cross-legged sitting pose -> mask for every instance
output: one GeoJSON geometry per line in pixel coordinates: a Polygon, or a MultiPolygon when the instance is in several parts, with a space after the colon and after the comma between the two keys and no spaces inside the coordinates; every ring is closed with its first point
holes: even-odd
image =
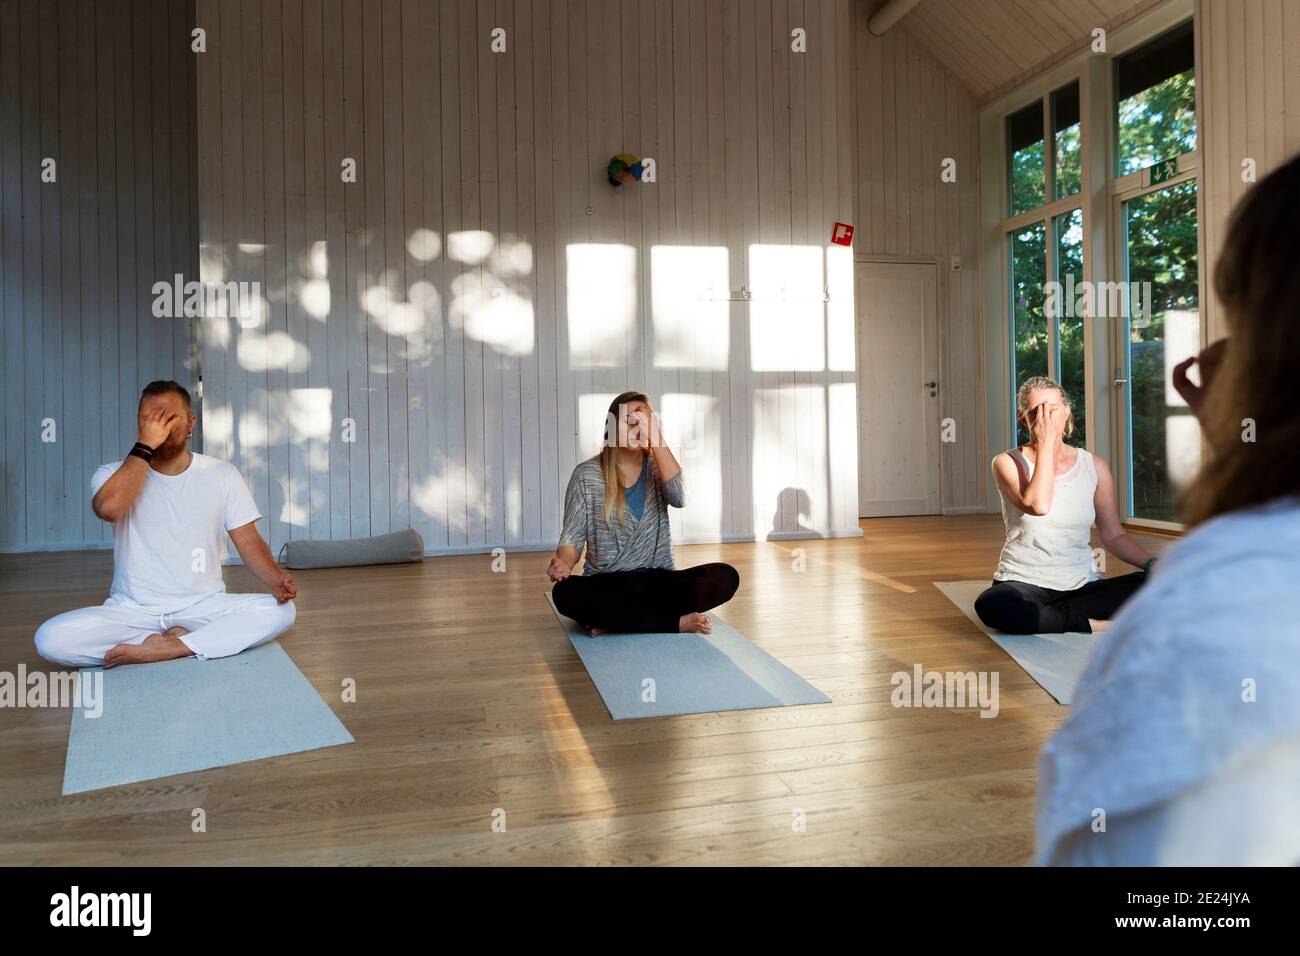
{"type": "Polygon", "coordinates": [[[202,659],[229,656],[274,638],[294,623],[297,586],[292,576],[280,568],[254,525],[261,515],[243,478],[232,464],[188,451],[187,443],[195,423],[188,390],[173,381],[158,381],[145,387],[138,407],[139,440],[124,460],[99,467],[91,481],[92,509],[114,529],[114,574],[108,600],[104,604],[65,612],[43,623],[34,637],[38,653],[52,662],[75,667],[149,662],[194,655],[202,659]],[[248,568],[272,590],[274,594],[229,594],[222,578],[223,534],[228,533],[248,568]]]}
{"type": "Polygon", "coordinates": [[[996,630],[1013,634],[1099,632],[1143,582],[1154,558],[1124,531],[1119,518],[1113,480],[1104,460],[1064,441],[1074,430],[1068,397],[1055,381],[1037,376],[1026,381],[1017,392],[1018,413],[1031,434],[1029,443],[995,457],[993,469],[1002,501],[1006,538],[992,584],[976,601],[975,609],[982,622],[996,630]],[[1095,520],[1103,546],[1112,555],[1143,570],[1105,580],[1094,566],[1089,533],[1095,520]]]}
{"type": "Polygon", "coordinates": [[[739,587],[739,573],[727,563],[713,563],[674,571],[667,507],[685,504],[682,469],[660,435],[657,419],[645,394],[627,391],[613,400],[606,421],[606,442],[600,454],[577,465],[567,486],[563,532],[547,573],[554,582],[553,599],[560,612],[589,628],[594,637],[608,631],[653,633],[676,632],[711,633],[711,624],[707,611],[728,601],[739,587]],[[586,561],[583,575],[570,573],[586,548],[586,561]]]}

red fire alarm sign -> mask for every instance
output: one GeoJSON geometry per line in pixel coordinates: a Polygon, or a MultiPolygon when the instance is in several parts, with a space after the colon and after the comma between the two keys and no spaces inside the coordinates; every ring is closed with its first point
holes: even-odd
{"type": "Polygon", "coordinates": [[[835,244],[846,246],[851,246],[854,232],[854,225],[836,221],[832,231],[831,242],[835,244]]]}

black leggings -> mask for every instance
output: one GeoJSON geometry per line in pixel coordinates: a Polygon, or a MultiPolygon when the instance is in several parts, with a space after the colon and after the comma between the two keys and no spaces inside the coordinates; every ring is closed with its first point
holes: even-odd
{"type": "Polygon", "coordinates": [[[1059,591],[1016,581],[995,582],[979,596],[975,603],[976,614],[985,625],[1003,633],[1016,634],[1091,632],[1089,619],[1110,620],[1146,579],[1146,573],[1139,571],[1122,576],[1090,582],[1074,590],[1059,591]]]}
{"type": "Polygon", "coordinates": [[[627,633],[677,633],[680,628],[680,618],[687,613],[706,611],[726,602],[734,595],[739,585],[739,573],[726,563],[711,563],[680,570],[650,569],[572,576],[554,584],[552,594],[556,607],[563,614],[586,626],[627,633]]]}

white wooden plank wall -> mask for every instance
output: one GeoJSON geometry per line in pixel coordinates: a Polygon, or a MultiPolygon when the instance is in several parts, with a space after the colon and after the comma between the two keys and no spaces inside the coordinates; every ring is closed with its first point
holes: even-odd
{"type": "Polygon", "coordinates": [[[1257,182],[1300,151],[1300,4],[1287,0],[1198,0],[1195,12],[1197,31],[1199,134],[1201,177],[1199,192],[1201,235],[1201,302],[1208,342],[1228,334],[1222,311],[1213,293],[1213,266],[1225,241],[1229,215],[1251,186],[1242,179],[1242,160],[1255,159],[1257,182]]]}
{"type": "Polygon", "coordinates": [[[856,532],[856,404],[853,366],[851,253],[828,248],[832,222],[854,218],[849,0],[653,0],[629,5],[580,0],[198,0],[198,23],[208,31],[209,53],[198,58],[199,227],[204,280],[260,283],[262,301],[250,320],[223,314],[203,319],[206,449],[239,463],[264,508],[273,545],[294,537],[344,538],[415,526],[431,551],[552,546],[558,536],[562,492],[573,464],[597,450],[605,405],[625,387],[647,388],[659,405],[686,468],[693,501],[676,517],[679,540],[716,540],[795,531],[856,532]],[[659,181],[615,190],[605,182],[604,163],[619,150],[655,158],[659,181]],[[808,53],[790,52],[795,27],[807,30],[808,53]],[[343,158],[356,159],[357,182],[340,181],[343,158]],[[492,30],[506,30],[506,53],[491,52],[492,30]],[[751,302],[727,301],[743,285],[756,290],[751,302]]]}
{"type": "Polygon", "coordinates": [[[854,203],[858,225],[855,253],[885,259],[940,261],[940,344],[942,416],[954,419],[956,441],[941,443],[942,505],[945,512],[984,511],[989,466],[984,433],[980,261],[978,117],[971,95],[903,29],[894,29],[881,39],[867,29],[868,6],[855,4],[853,17],[854,203]],[[948,157],[956,161],[956,183],[941,181],[941,165],[948,157]],[[952,258],[961,257],[961,271],[951,271],[952,258]]]}
{"type": "Polygon", "coordinates": [[[5,403],[0,422],[0,550],[35,550],[96,546],[109,540],[108,528],[88,509],[89,478],[100,463],[121,458],[135,438],[136,403],[141,385],[155,378],[175,378],[192,387],[198,360],[193,322],[152,316],[153,283],[197,272],[195,57],[188,48],[193,9],[165,0],[0,0],[0,385],[5,403]],[[42,162],[54,159],[55,182],[42,182],[42,162]]]}

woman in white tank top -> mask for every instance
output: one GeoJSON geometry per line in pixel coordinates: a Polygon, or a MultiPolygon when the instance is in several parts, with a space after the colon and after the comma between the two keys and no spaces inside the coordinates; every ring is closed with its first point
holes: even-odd
{"type": "Polygon", "coordinates": [[[995,457],[993,469],[1002,501],[1006,539],[991,587],[982,593],[974,606],[982,622],[998,631],[1021,634],[1100,631],[1142,582],[1154,558],[1123,530],[1118,513],[1113,481],[1105,461],[1064,441],[1074,429],[1068,397],[1055,381],[1037,376],[1026,381],[1017,392],[1018,415],[1030,432],[1030,442],[995,457]],[[1103,580],[1094,560],[1090,536],[1095,521],[1104,548],[1117,558],[1144,569],[1132,574],[1103,580]]]}

